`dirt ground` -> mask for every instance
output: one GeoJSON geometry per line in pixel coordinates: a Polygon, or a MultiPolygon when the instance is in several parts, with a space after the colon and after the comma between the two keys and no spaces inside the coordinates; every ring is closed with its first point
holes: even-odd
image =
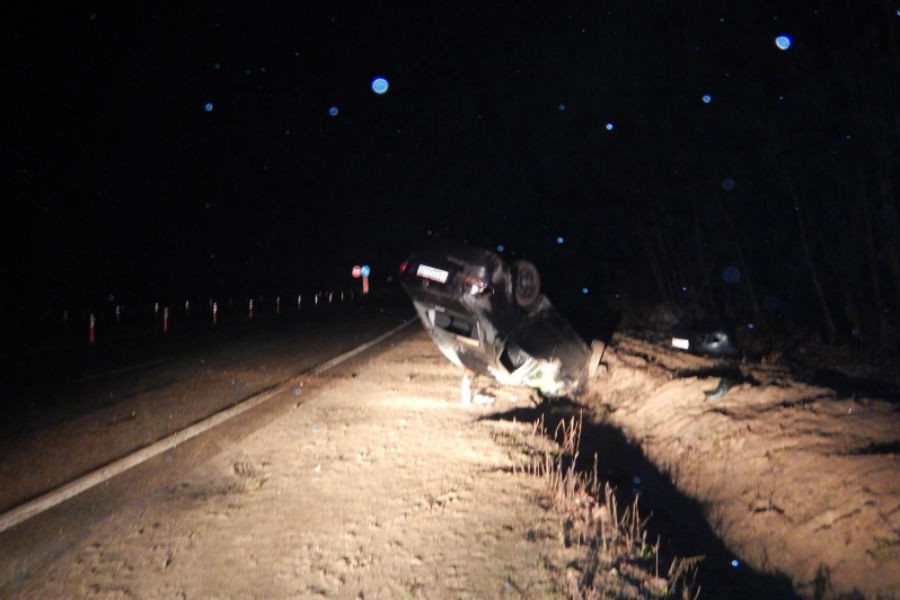
{"type": "Polygon", "coordinates": [[[803,597],[900,598],[900,402],[897,397],[879,397],[864,385],[825,387],[802,381],[783,366],[759,364],[730,364],[683,353],[631,337],[616,336],[603,357],[609,369],[593,386],[590,401],[606,422],[625,428],[628,436],[682,493],[697,501],[716,534],[746,564],[762,571],[786,574],[803,597]],[[732,386],[722,395],[715,394],[723,380],[732,386]]]}
{"type": "MultiPolygon", "coordinates": [[[[273,414],[261,425],[205,443],[206,453],[161,486],[132,476],[138,496],[109,501],[115,508],[94,519],[73,511],[82,535],[40,561],[40,568],[15,568],[17,548],[0,545],[6,566],[0,595],[12,598],[577,598],[590,569],[596,597],[656,597],[665,583],[655,575],[653,562],[615,561],[571,540],[572,513],[548,500],[548,477],[522,472],[556,446],[534,432],[533,421],[544,416],[549,428],[577,413],[584,415],[583,462],[596,452],[599,475],[615,484],[623,502],[637,495],[668,556],[703,554],[701,597],[900,598],[900,418],[895,401],[848,395],[796,381],[785,370],[765,365],[729,367],[625,336],[615,338],[602,357],[606,364],[579,403],[536,408],[525,390],[494,390],[495,404],[460,404],[460,374],[416,325],[390,343],[318,377],[293,378],[272,400],[273,414]],[[711,393],[724,377],[732,386],[721,397],[711,393]]],[[[587,504],[590,527],[608,519],[609,510],[587,504]]],[[[200,395],[209,383],[199,378],[182,381],[200,395]]],[[[91,435],[117,423],[104,413],[91,435]]],[[[176,452],[159,462],[179,461],[176,452]]]]}
{"type": "Polygon", "coordinates": [[[560,516],[535,501],[545,490],[542,478],[513,473],[522,453],[501,440],[533,437],[529,424],[479,419],[492,409],[485,405],[462,406],[459,399],[459,376],[423,333],[369,360],[338,368],[315,381],[300,381],[284,394],[294,406],[285,414],[191,469],[182,480],[149,493],[142,501],[124,507],[92,526],[81,542],[57,556],[47,566],[7,590],[15,598],[430,598],[563,597],[566,566],[578,552],[560,543],[560,516]]]}

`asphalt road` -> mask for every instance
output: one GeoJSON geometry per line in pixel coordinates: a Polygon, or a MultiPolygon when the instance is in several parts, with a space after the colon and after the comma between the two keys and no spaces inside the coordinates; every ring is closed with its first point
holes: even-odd
{"type": "Polygon", "coordinates": [[[393,292],[358,302],[302,314],[261,317],[214,331],[197,332],[165,340],[135,341],[85,348],[79,356],[69,348],[44,354],[46,374],[41,372],[37,353],[21,359],[15,376],[4,379],[3,404],[7,415],[0,440],[0,511],[8,512],[187,427],[271,389],[289,385],[292,394],[281,394],[278,401],[267,401],[211,429],[0,533],[1,562],[0,587],[35,569],[84,538],[95,524],[110,516],[123,504],[140,502],[143,493],[176,480],[180,472],[280,416],[328,381],[326,375],[316,375],[316,367],[409,321],[414,314],[408,300],[393,292]],[[60,371],[56,362],[63,359],[78,363],[60,371]]]}

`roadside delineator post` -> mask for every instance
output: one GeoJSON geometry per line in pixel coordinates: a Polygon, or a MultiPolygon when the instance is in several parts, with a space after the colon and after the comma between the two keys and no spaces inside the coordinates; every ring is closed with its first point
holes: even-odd
{"type": "Polygon", "coordinates": [[[298,294],[297,301],[297,310],[299,311],[301,310],[302,302],[302,294],[298,294]]]}
{"type": "Polygon", "coordinates": [[[90,313],[89,318],[89,344],[94,344],[96,340],[95,329],[96,325],[96,321],[94,313],[90,313]]]}
{"type": "Polygon", "coordinates": [[[168,307],[164,307],[163,312],[163,322],[162,329],[163,333],[167,333],[168,329],[169,309],[168,307]]]}
{"type": "Polygon", "coordinates": [[[362,278],[362,294],[365,295],[369,293],[369,284],[368,277],[372,269],[367,265],[355,265],[350,272],[353,278],[362,278]]]}
{"type": "Polygon", "coordinates": [[[253,299],[250,299],[248,303],[248,318],[252,320],[253,316],[253,299]]]}
{"type": "Polygon", "coordinates": [[[276,298],[276,316],[280,315],[280,296],[279,296],[277,297],[276,298]]]}
{"type": "Polygon", "coordinates": [[[117,326],[121,324],[121,305],[116,305],[115,310],[115,318],[116,324],[117,326]]]}
{"type": "Polygon", "coordinates": [[[217,302],[213,302],[212,305],[212,324],[215,326],[217,323],[218,306],[217,302]]]}
{"type": "Polygon", "coordinates": [[[371,269],[368,265],[364,265],[361,267],[362,287],[362,292],[364,296],[369,293],[369,277],[371,269]]]}

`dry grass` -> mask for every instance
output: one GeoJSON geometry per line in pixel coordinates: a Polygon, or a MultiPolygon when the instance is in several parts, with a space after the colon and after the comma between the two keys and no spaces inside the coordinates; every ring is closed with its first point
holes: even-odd
{"type": "MultiPolygon", "coordinates": [[[[521,472],[546,479],[546,496],[541,501],[560,510],[564,516],[562,537],[566,546],[585,549],[582,557],[568,566],[565,585],[569,597],[575,600],[597,600],[611,598],[681,598],[685,600],[695,600],[701,592],[694,579],[703,556],[665,560],[660,557],[658,540],[654,543],[648,542],[647,521],[639,513],[637,497],[621,511],[614,488],[598,478],[598,456],[593,456],[593,467],[587,472],[578,469],[583,420],[583,414],[559,422],[552,436],[557,443],[553,448],[544,444],[541,452],[533,453],[531,462],[521,467],[521,472]],[[661,561],[668,566],[664,573],[660,571],[661,561]]],[[[532,424],[532,433],[536,441],[549,438],[543,416],[532,424]]]]}

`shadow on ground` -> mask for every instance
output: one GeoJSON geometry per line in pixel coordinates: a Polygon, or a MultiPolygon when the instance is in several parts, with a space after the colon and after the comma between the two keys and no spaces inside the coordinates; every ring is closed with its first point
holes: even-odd
{"type": "Polygon", "coordinates": [[[801,370],[796,374],[798,379],[808,384],[831,388],[841,397],[852,397],[859,396],[883,399],[896,405],[900,406],[900,387],[894,383],[887,381],[870,377],[849,375],[835,369],[823,368],[801,370]]]}
{"type": "MultiPolygon", "coordinates": [[[[793,367],[791,374],[794,379],[807,385],[832,389],[839,398],[856,397],[865,397],[882,399],[896,405],[900,405],[900,386],[886,380],[861,376],[852,376],[834,369],[793,367]]],[[[752,376],[743,373],[736,362],[730,361],[706,369],[684,370],[675,371],[674,375],[679,378],[691,377],[706,378],[718,377],[727,378],[737,383],[749,383],[754,386],[762,384],[752,376]]]]}
{"type": "Polygon", "coordinates": [[[660,540],[661,555],[672,557],[705,556],[697,576],[702,598],[729,599],[791,599],[797,597],[788,578],[784,575],[763,573],[745,566],[739,557],[730,552],[705,520],[703,506],[680,492],[668,478],[645,457],[639,446],[629,442],[623,431],[597,420],[589,408],[574,402],[555,400],[532,407],[523,407],[486,416],[485,420],[534,422],[543,417],[548,436],[553,436],[559,423],[581,413],[583,420],[580,455],[576,468],[586,474],[593,470],[594,456],[598,457],[599,478],[615,487],[620,508],[631,504],[637,493],[641,516],[647,519],[648,540],[660,540]]]}

